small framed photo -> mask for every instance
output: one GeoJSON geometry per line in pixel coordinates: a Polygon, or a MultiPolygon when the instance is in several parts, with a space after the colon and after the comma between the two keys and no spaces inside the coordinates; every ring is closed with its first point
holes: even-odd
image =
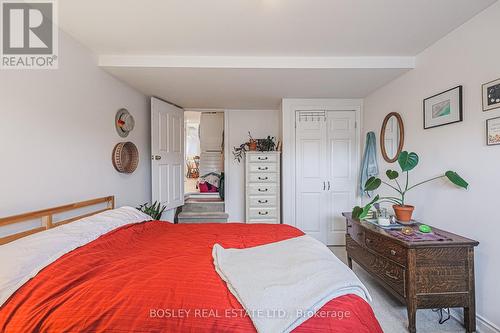
{"type": "Polygon", "coordinates": [[[423,103],[424,117],[424,129],[432,128],[462,121],[463,119],[462,92],[463,88],[461,85],[448,90],[428,98],[424,99],[423,103]]]}
{"type": "Polygon", "coordinates": [[[493,109],[500,108],[500,79],[499,79],[486,83],[482,85],[482,93],[483,107],[483,111],[488,111],[493,109]]]}
{"type": "Polygon", "coordinates": [[[500,117],[490,119],[486,120],[487,145],[500,145],[500,117]]]}

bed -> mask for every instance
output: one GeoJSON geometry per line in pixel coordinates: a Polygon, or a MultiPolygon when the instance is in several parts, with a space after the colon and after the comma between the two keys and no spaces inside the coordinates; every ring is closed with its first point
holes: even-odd
{"type": "MultiPolygon", "coordinates": [[[[45,224],[41,229],[0,239],[0,260],[7,264],[0,268],[0,291],[13,290],[3,293],[5,300],[0,299],[0,332],[256,332],[252,322],[240,304],[214,269],[212,250],[215,243],[230,248],[247,248],[301,236],[302,231],[287,225],[251,225],[238,223],[218,224],[176,224],[160,221],[126,221],[114,224],[108,218],[113,211],[114,198],[108,197],[85,203],[106,203],[107,207],[99,210],[99,215],[86,214],[82,220],[76,217],[58,223],[53,221],[53,213],[86,206],[81,203],[33,213],[29,217],[41,217],[45,224]],[[48,253],[35,252],[36,237],[44,236],[47,244],[53,244],[55,249],[48,253]],[[57,240],[68,236],[79,240],[62,251],[58,250],[57,240]],[[19,253],[19,243],[27,254],[18,258],[32,257],[17,263],[7,257],[9,253],[19,253]],[[85,236],[81,237],[79,228],[85,228],[85,236]],[[7,285],[6,276],[16,281],[7,285]],[[99,233],[87,232],[99,228],[103,228],[99,233]],[[23,281],[20,272],[27,272],[23,281]],[[34,261],[43,263],[31,267],[34,261]],[[105,216],[100,219],[93,216],[105,216]]],[[[369,303],[355,295],[344,295],[330,301],[315,315],[296,328],[293,332],[382,332],[369,303]]],[[[0,226],[21,221],[29,216],[25,214],[17,217],[0,219],[0,226]]],[[[136,215],[129,207],[129,215],[136,215]]]]}

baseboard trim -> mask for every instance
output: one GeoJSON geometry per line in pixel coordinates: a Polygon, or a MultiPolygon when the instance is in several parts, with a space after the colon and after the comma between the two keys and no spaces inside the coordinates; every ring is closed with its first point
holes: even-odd
{"type": "MultiPolygon", "coordinates": [[[[500,328],[483,317],[479,315],[476,315],[476,332],[483,333],[500,333],[500,328]]],[[[463,323],[463,312],[459,310],[455,309],[450,309],[451,316],[458,321],[463,323]]]]}

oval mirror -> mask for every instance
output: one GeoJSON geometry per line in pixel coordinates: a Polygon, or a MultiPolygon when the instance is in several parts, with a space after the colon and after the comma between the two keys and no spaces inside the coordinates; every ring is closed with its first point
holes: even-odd
{"type": "Polygon", "coordinates": [[[384,119],[381,130],[380,137],[380,142],[382,155],[385,161],[392,163],[396,161],[400,152],[402,151],[404,143],[404,127],[402,119],[399,113],[395,112],[390,112],[384,119]]]}

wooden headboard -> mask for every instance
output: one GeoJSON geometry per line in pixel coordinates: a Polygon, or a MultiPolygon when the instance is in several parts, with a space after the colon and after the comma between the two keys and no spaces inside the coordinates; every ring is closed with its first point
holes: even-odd
{"type": "Polygon", "coordinates": [[[114,209],[115,202],[114,195],[80,202],[79,202],[57,207],[31,212],[4,218],[0,218],[0,227],[34,220],[41,219],[42,225],[39,227],[33,228],[17,233],[12,234],[4,237],[0,237],[0,245],[5,244],[29,235],[36,233],[78,220],[92,215],[112,209],[114,209]],[[101,204],[106,204],[106,208],[97,210],[56,222],[53,221],[53,216],[59,214],[101,204]]]}

